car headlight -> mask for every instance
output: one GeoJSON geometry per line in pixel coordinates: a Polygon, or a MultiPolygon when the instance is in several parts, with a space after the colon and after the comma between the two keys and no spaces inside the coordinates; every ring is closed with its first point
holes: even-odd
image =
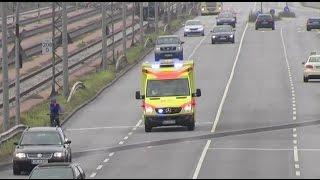
{"type": "Polygon", "coordinates": [[[185,106],[184,105],[183,110],[186,112],[191,112],[192,108],[191,104],[189,104],[185,106]]]}
{"type": "Polygon", "coordinates": [[[22,159],[20,158],[25,158],[26,157],[25,153],[16,153],[15,157],[16,155],[16,157],[22,159]]]}
{"type": "Polygon", "coordinates": [[[221,10],[221,7],[219,7],[219,10],[221,10]]]}
{"type": "Polygon", "coordinates": [[[146,113],[152,113],[153,112],[153,108],[151,107],[146,107],[145,110],[146,113]]]}
{"type": "Polygon", "coordinates": [[[205,8],[203,7],[200,9],[203,11],[205,11],[205,8]]]}
{"type": "Polygon", "coordinates": [[[232,34],[228,37],[232,38],[233,36],[233,34],[232,34]]]}
{"type": "Polygon", "coordinates": [[[55,152],[54,155],[54,157],[60,158],[64,156],[64,153],[62,152],[55,152]]]}
{"type": "Polygon", "coordinates": [[[213,35],[212,37],[213,39],[217,37],[213,35]]]}
{"type": "Polygon", "coordinates": [[[198,30],[202,31],[204,28],[203,27],[199,27],[198,30]]]}
{"type": "Polygon", "coordinates": [[[156,47],[155,51],[156,49],[156,51],[160,51],[160,47],[156,47]]]}
{"type": "Polygon", "coordinates": [[[190,29],[189,28],[185,28],[185,31],[190,31],[190,29]]]}

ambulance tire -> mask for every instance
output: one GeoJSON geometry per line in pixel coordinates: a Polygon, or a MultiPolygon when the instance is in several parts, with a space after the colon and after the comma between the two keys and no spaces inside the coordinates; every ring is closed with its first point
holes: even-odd
{"type": "Polygon", "coordinates": [[[193,122],[187,126],[188,131],[193,131],[195,127],[195,123],[193,119],[193,122]]]}
{"type": "Polygon", "coordinates": [[[152,126],[148,125],[149,124],[145,123],[145,132],[151,132],[152,128],[152,126]]]}

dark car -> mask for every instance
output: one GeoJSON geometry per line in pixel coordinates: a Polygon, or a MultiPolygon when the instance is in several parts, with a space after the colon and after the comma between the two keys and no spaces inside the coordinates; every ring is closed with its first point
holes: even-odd
{"type": "Polygon", "coordinates": [[[235,19],[234,14],[229,11],[225,11],[222,13],[220,13],[216,19],[216,22],[217,26],[220,25],[231,25],[234,29],[236,25],[236,17],[235,19]]]}
{"type": "Polygon", "coordinates": [[[272,28],[273,31],[275,28],[275,23],[273,18],[271,14],[259,14],[255,22],[255,30],[258,30],[260,28],[272,28]]]}
{"type": "Polygon", "coordinates": [[[233,28],[229,25],[222,25],[220,26],[215,26],[213,30],[211,32],[213,33],[211,39],[212,44],[215,44],[217,42],[229,42],[234,43],[235,41],[235,34],[233,28]]]}
{"type": "Polygon", "coordinates": [[[36,166],[41,163],[60,162],[71,162],[71,149],[70,145],[71,141],[67,139],[60,127],[31,127],[33,128],[28,128],[23,132],[19,142],[13,143],[16,145],[15,150],[13,154],[13,174],[17,175],[21,173],[21,171],[30,171],[36,166]]]}
{"type": "Polygon", "coordinates": [[[320,29],[320,18],[308,18],[306,26],[307,31],[309,31],[313,29],[320,29]]]}
{"type": "Polygon", "coordinates": [[[179,36],[175,35],[169,35],[165,36],[159,36],[157,40],[156,39],[156,44],[154,52],[155,52],[155,61],[159,61],[161,59],[171,59],[178,58],[179,60],[183,60],[183,48],[182,44],[185,43],[180,40],[179,36]]]}
{"type": "Polygon", "coordinates": [[[52,163],[40,164],[33,169],[29,176],[29,179],[85,179],[86,176],[85,173],[79,164],[75,163],[59,162],[55,163],[52,163]]]}

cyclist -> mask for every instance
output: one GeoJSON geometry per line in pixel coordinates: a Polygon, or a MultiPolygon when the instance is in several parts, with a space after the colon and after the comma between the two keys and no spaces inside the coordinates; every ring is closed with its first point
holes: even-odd
{"type": "Polygon", "coordinates": [[[57,124],[55,124],[59,127],[60,127],[59,114],[60,113],[62,112],[60,105],[56,102],[56,99],[51,99],[50,108],[50,118],[51,126],[54,127],[55,123],[54,121],[56,121],[57,124]]]}

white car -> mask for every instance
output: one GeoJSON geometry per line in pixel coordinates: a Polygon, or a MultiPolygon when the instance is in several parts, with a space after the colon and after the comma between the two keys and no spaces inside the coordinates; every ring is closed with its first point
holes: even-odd
{"type": "Polygon", "coordinates": [[[187,36],[193,34],[199,34],[203,36],[204,36],[204,27],[202,23],[200,22],[202,21],[196,20],[189,20],[185,23],[184,32],[184,36],[187,36]]]}
{"type": "Polygon", "coordinates": [[[309,79],[320,79],[320,54],[311,53],[311,54],[307,60],[306,62],[302,62],[303,66],[304,64],[303,80],[304,82],[308,82],[309,79]]]}

